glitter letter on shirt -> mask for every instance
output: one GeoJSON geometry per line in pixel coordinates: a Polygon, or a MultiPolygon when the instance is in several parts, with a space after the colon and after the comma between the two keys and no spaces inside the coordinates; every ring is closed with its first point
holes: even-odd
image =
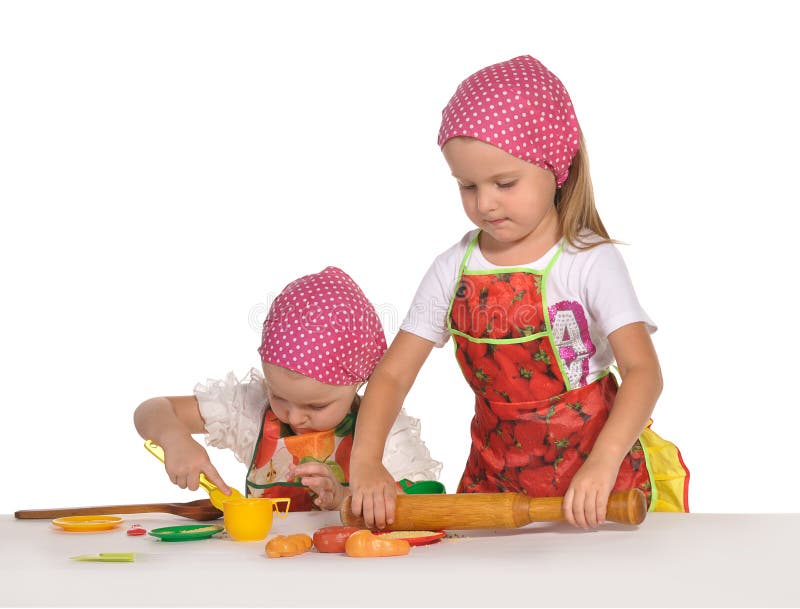
{"type": "Polygon", "coordinates": [[[565,368],[571,388],[586,386],[589,370],[589,359],[596,353],[596,348],[591,340],[584,310],[580,303],[573,301],[561,301],[548,308],[554,343],[565,368]]]}

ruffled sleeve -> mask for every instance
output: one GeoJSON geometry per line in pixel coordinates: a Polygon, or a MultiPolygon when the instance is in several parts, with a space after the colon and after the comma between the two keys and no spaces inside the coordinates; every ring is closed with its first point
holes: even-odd
{"type": "Polygon", "coordinates": [[[207,444],[222,449],[231,449],[240,462],[249,464],[254,452],[261,426],[267,401],[266,391],[261,373],[254,368],[241,381],[230,371],[223,380],[208,379],[205,384],[199,382],[194,388],[194,394],[198,401],[200,413],[205,422],[207,444]]]}
{"type": "Polygon", "coordinates": [[[385,445],[383,464],[396,480],[407,479],[413,482],[424,480],[437,480],[443,464],[432,459],[428,449],[420,436],[420,421],[407,415],[404,410],[401,410],[390,431],[385,445]]]}

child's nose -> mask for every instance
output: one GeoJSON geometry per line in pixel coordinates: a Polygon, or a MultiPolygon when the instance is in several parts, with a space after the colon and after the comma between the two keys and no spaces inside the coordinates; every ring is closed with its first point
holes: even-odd
{"type": "Polygon", "coordinates": [[[288,417],[289,419],[288,423],[292,426],[297,426],[304,422],[306,417],[304,412],[298,408],[292,408],[289,413],[288,417]]]}
{"type": "Polygon", "coordinates": [[[478,189],[476,192],[476,205],[479,212],[483,214],[490,212],[496,208],[496,203],[490,193],[484,190],[478,189]]]}

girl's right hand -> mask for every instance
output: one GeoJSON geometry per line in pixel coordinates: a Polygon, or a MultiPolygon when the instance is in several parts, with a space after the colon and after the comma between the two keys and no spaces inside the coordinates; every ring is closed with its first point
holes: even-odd
{"type": "Polygon", "coordinates": [[[359,463],[351,460],[350,470],[351,510],[355,516],[363,515],[366,527],[382,529],[388,524],[392,524],[394,520],[395,500],[397,493],[397,487],[395,481],[389,472],[380,462],[374,463],[359,463]]]}
{"type": "Polygon", "coordinates": [[[171,481],[181,488],[187,488],[192,491],[199,489],[199,477],[202,472],[210,482],[214,484],[226,495],[230,495],[231,489],[224,481],[211,462],[206,450],[190,436],[177,437],[164,447],[165,457],[165,468],[171,481]]]}

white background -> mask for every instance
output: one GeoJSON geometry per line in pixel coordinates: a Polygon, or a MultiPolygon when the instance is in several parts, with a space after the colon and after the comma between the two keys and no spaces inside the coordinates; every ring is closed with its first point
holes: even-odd
{"type": "MultiPolygon", "coordinates": [[[[272,298],[290,279],[336,264],[352,275],[379,309],[391,340],[431,259],[471,229],[435,140],[442,108],[462,79],[482,66],[530,53],[559,75],[570,92],[586,137],[600,214],[613,236],[630,244],[621,248],[642,302],[659,327],[655,340],[667,385],[654,414],[656,430],[679,445],[692,474],[690,505],[697,512],[800,511],[795,462],[799,399],[793,389],[797,367],[796,271],[798,106],[796,21],[783,3],[642,3],[466,2],[342,3],[74,2],[0,3],[0,223],[2,419],[0,514],[23,508],[200,499],[170,484],[161,466],[145,451],[131,421],[134,408],[148,396],[189,394],[197,381],[259,366],[260,323],[272,298]]],[[[472,402],[449,347],[433,352],[405,404],[410,413],[423,419],[423,434],[434,456],[445,463],[443,482],[453,492],[467,454],[472,402]]],[[[229,453],[211,452],[228,482],[241,487],[246,470],[229,453]]]]}

